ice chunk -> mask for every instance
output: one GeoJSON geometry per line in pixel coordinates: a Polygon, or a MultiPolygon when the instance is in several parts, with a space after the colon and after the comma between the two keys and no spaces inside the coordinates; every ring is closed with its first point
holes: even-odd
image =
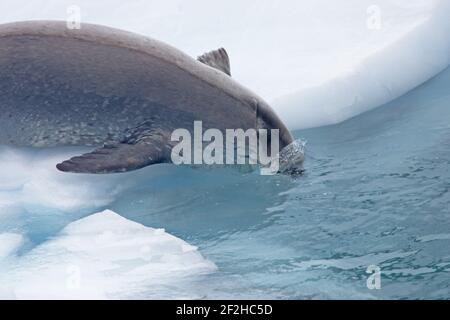
{"type": "Polygon", "coordinates": [[[6,258],[12,254],[22,245],[23,241],[23,237],[21,234],[11,233],[4,233],[0,234],[0,259],[6,258]]]}
{"type": "Polygon", "coordinates": [[[355,60],[355,64],[322,84],[302,89],[274,100],[274,105],[281,117],[291,129],[301,129],[338,123],[359,114],[389,102],[422,84],[448,67],[450,62],[450,1],[439,1],[428,17],[419,19],[410,24],[410,30],[372,52],[368,52],[364,58],[355,60]]]}
{"type": "Polygon", "coordinates": [[[6,283],[17,299],[47,299],[58,298],[81,299],[179,297],[194,297],[191,283],[195,278],[214,271],[216,267],[213,263],[203,258],[196,248],[160,229],[150,228],[126,219],[111,211],[107,210],[71,223],[54,238],[43,243],[18,259],[13,267],[0,275],[0,282],[6,283]],[[189,287],[189,294],[184,291],[189,287]]]}

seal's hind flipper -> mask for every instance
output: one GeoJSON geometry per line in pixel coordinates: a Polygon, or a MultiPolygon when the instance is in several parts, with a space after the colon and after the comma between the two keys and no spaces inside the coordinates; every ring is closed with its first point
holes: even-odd
{"type": "Polygon", "coordinates": [[[65,172],[80,173],[92,173],[92,174],[125,172],[135,170],[150,165],[159,163],[170,162],[170,148],[160,139],[149,137],[134,144],[122,143],[118,143],[107,145],[92,152],[84,154],[80,156],[74,157],[61,163],[56,166],[58,170],[65,172]]]}

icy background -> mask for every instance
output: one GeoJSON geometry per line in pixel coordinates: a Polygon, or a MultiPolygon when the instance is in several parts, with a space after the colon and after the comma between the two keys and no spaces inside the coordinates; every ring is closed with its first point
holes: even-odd
{"type": "Polygon", "coordinates": [[[54,164],[80,152],[80,148],[44,149],[0,148],[0,298],[234,298],[448,298],[450,289],[449,180],[449,70],[450,50],[450,1],[404,0],[230,1],[216,2],[192,0],[156,1],[41,1],[3,0],[0,4],[0,22],[39,19],[66,19],[68,5],[79,5],[83,22],[98,23],[144,34],[172,44],[193,56],[223,46],[230,54],[233,77],[269,101],[292,130],[335,124],[330,126],[294,132],[308,140],[307,174],[297,181],[285,176],[265,177],[226,170],[208,171],[160,165],[127,174],[98,176],[64,174],[56,171],[54,164]],[[365,287],[366,269],[369,264],[381,265],[384,274],[383,290],[371,291],[365,287]]]}

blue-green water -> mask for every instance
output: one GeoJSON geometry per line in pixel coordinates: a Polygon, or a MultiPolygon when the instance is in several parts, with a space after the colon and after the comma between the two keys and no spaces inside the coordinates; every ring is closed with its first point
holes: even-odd
{"type": "Polygon", "coordinates": [[[142,187],[142,193],[127,199],[134,199],[130,208],[129,200],[116,203],[113,208],[127,217],[148,225],[164,227],[172,233],[198,246],[205,256],[216,263],[220,270],[197,284],[206,297],[285,298],[383,298],[391,299],[450,298],[450,71],[448,70],[406,95],[382,107],[337,125],[296,132],[295,136],[308,140],[304,176],[294,179],[282,176],[264,177],[227,172],[203,172],[196,170],[180,170],[169,178],[164,174],[160,175],[148,186],[142,187]],[[366,283],[368,265],[378,265],[381,269],[381,290],[368,290],[366,283]]]}
{"type": "MultiPolygon", "coordinates": [[[[49,209],[27,207],[19,224],[17,217],[3,220],[2,231],[21,229],[34,245],[50,238],[69,222],[104,208],[109,208],[130,219],[152,227],[163,227],[168,232],[198,247],[202,254],[217,265],[217,271],[195,279],[181,291],[181,296],[193,293],[202,298],[354,299],[359,298],[413,299],[450,298],[450,71],[447,70],[430,81],[391,103],[337,125],[295,132],[295,137],[307,140],[305,174],[297,179],[286,176],[260,176],[256,173],[243,173],[228,169],[210,170],[183,168],[165,165],[147,168],[131,176],[135,182],[106,205],[94,205],[82,210],[68,210],[56,213],[49,209]],[[370,264],[381,267],[381,289],[368,290],[366,269],[370,264]]],[[[172,296],[169,286],[159,293],[161,297],[172,296]]]]}

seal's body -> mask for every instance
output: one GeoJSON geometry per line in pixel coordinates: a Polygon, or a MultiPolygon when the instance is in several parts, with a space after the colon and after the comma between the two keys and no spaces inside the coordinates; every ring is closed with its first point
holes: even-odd
{"type": "Polygon", "coordinates": [[[280,129],[280,149],[293,142],[290,133],[269,106],[260,98],[231,79],[228,56],[224,48],[208,53],[195,60],[171,46],[149,38],[111,28],[87,24],[83,24],[80,30],[67,29],[65,22],[49,21],[7,23],[0,27],[0,144],[23,146],[103,146],[91,153],[63,162],[56,167],[63,171],[93,173],[102,173],[128,171],[156,163],[170,162],[170,133],[177,128],[192,130],[194,121],[201,120],[204,129],[215,128],[221,130],[237,128],[280,129]]]}

